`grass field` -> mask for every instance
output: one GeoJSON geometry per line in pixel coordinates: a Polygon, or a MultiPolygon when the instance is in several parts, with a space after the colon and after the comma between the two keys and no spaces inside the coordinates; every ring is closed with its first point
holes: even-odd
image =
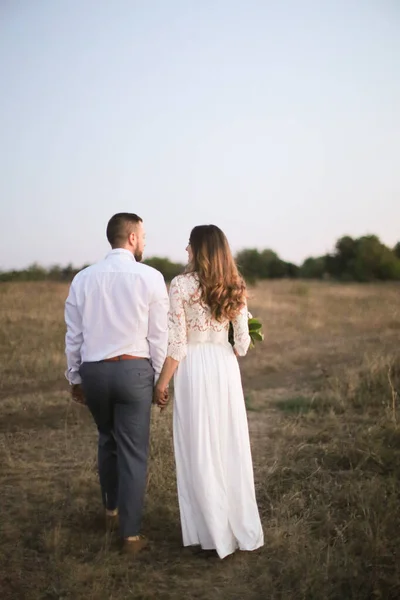
{"type": "Polygon", "coordinates": [[[151,548],[135,560],[119,555],[116,537],[104,533],[96,470],[96,430],[86,409],[70,403],[65,372],[63,306],[68,288],[61,284],[0,284],[0,519],[0,599],[147,600],[197,599],[224,600],[326,600],[369,599],[392,600],[400,598],[400,401],[400,286],[391,285],[342,285],[300,282],[268,282],[251,289],[250,310],[264,322],[265,340],[240,361],[252,442],[257,496],[265,533],[265,546],[260,552],[236,554],[224,560],[199,557],[181,546],[171,435],[171,408],[161,415],[155,408],[152,417],[152,437],[144,531],[152,541],[151,548]]]}

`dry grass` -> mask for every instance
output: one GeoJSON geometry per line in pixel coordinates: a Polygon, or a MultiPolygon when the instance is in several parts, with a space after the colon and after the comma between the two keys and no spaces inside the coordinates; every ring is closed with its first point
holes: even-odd
{"type": "Polygon", "coordinates": [[[399,414],[400,362],[397,348],[400,325],[399,287],[272,282],[252,289],[251,311],[265,322],[266,341],[241,362],[253,447],[257,492],[265,533],[266,546],[258,553],[239,553],[225,560],[199,558],[181,547],[171,436],[171,410],[165,414],[153,413],[151,457],[144,529],[152,540],[152,548],[134,562],[118,554],[115,536],[104,534],[96,473],[96,431],[86,409],[70,404],[64,379],[63,326],[62,310],[67,288],[56,284],[1,284],[0,289],[0,466],[1,488],[0,558],[0,599],[69,599],[104,600],[241,599],[300,600],[394,599],[400,597],[400,564],[398,557],[400,522],[399,494],[400,444],[399,414]]]}

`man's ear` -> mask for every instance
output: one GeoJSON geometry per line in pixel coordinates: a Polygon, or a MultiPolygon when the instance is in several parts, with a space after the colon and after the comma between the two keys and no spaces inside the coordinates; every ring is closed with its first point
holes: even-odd
{"type": "Polygon", "coordinates": [[[136,237],[136,233],[133,231],[129,234],[128,239],[129,243],[133,246],[135,245],[137,236],[136,237]]]}

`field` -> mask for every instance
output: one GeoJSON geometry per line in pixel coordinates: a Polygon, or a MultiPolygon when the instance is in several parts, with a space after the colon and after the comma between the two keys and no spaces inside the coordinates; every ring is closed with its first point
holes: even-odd
{"type": "Polygon", "coordinates": [[[65,378],[63,304],[68,290],[64,284],[0,284],[0,481],[1,487],[0,540],[0,600],[41,599],[136,600],[326,600],[371,599],[390,600],[400,598],[400,402],[400,287],[395,285],[342,285],[301,282],[267,282],[251,288],[250,311],[264,322],[265,340],[240,361],[252,442],[257,496],[265,533],[265,547],[254,553],[238,553],[224,560],[199,556],[181,546],[171,435],[171,408],[161,415],[155,407],[152,417],[152,440],[144,530],[153,544],[135,560],[119,555],[116,536],[104,533],[96,470],[96,430],[86,409],[71,403],[65,378]]]}

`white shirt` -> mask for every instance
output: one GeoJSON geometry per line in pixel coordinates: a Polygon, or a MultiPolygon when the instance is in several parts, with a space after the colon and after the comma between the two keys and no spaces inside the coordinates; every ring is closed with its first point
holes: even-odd
{"type": "Polygon", "coordinates": [[[164,279],[161,273],[153,268],[137,262],[130,251],[118,248],[113,250],[101,261],[79,272],[72,281],[68,297],[65,304],[67,370],[65,375],[71,384],[80,383],[79,367],[84,362],[94,362],[125,354],[151,359],[157,380],[166,356],[168,337],[168,295],[164,279]]]}

